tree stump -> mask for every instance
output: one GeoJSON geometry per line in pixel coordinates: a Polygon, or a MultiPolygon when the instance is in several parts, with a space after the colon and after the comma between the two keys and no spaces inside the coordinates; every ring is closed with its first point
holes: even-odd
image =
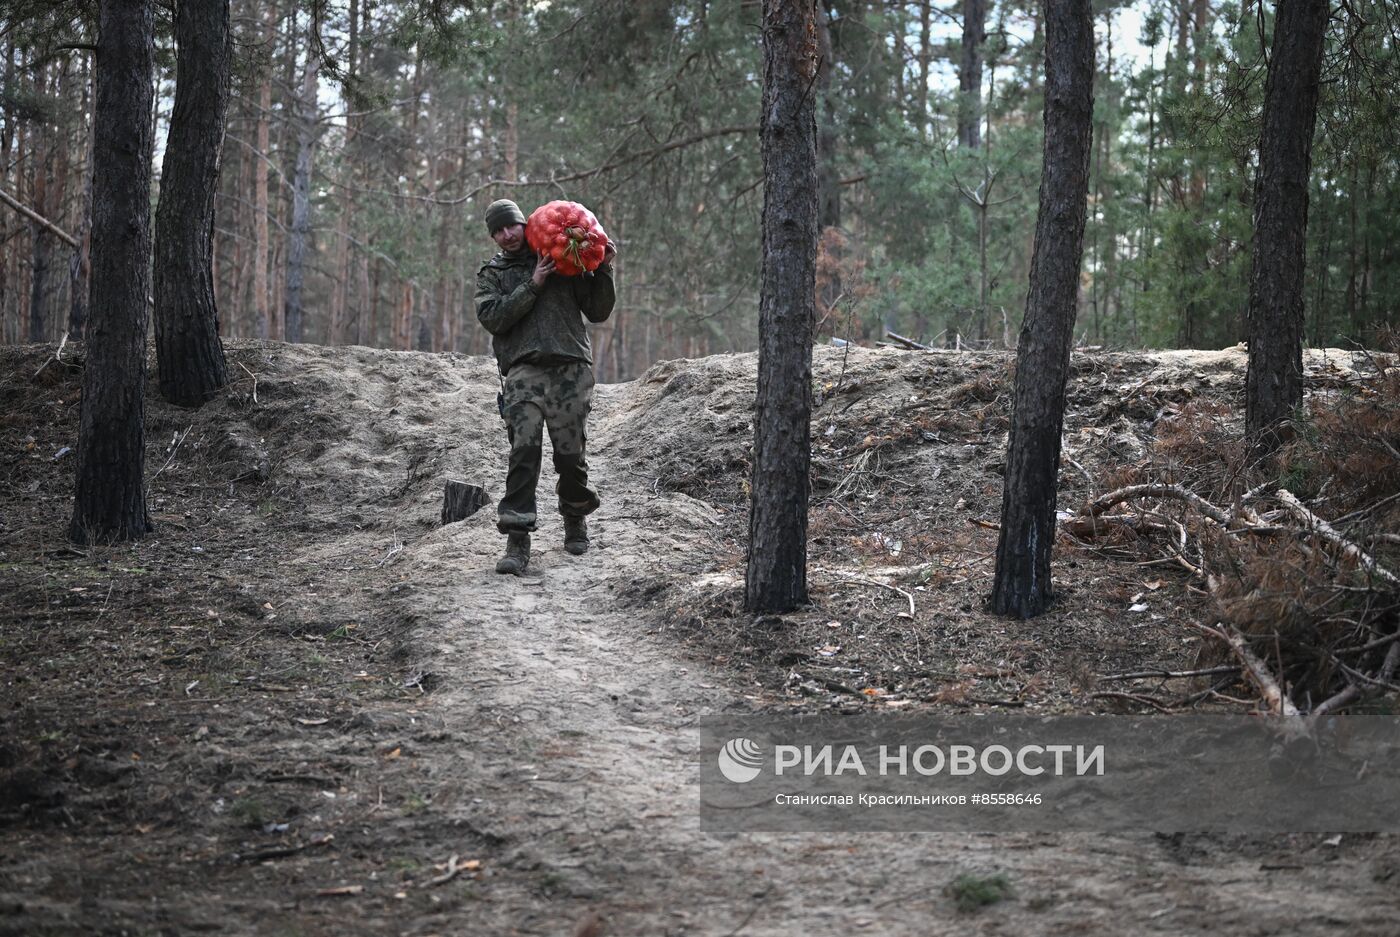
{"type": "Polygon", "coordinates": [[[492,501],[482,487],[451,479],[445,481],[441,523],[445,525],[463,520],[492,501]]]}

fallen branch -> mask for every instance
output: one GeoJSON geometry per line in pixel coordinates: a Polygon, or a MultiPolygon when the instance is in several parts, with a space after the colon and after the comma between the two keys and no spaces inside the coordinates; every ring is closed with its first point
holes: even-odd
{"type": "Polygon", "coordinates": [[[912,350],[930,350],[929,346],[905,337],[887,329],[885,335],[889,338],[900,344],[906,348],[912,350]]]}
{"type": "Polygon", "coordinates": [[[233,854],[232,861],[239,862],[259,862],[268,860],[288,857],[313,848],[318,848],[329,844],[334,838],[334,834],[327,834],[321,838],[297,845],[289,846],[270,847],[245,854],[233,854]]]}
{"type": "Polygon", "coordinates": [[[56,363],[63,364],[62,355],[67,343],[69,339],[69,333],[65,331],[53,356],[47,359],[35,373],[33,378],[37,379],[52,364],[56,363]]]}
{"type": "Polygon", "coordinates": [[[1354,684],[1350,684],[1338,693],[1314,707],[1310,712],[1310,716],[1317,717],[1342,707],[1352,702],[1360,696],[1361,692],[1358,686],[1354,684]]]}
{"type": "Polygon", "coordinates": [[[1299,716],[1300,712],[1282,691],[1263,661],[1254,654],[1241,634],[1229,624],[1220,621],[1217,627],[1194,624],[1196,628],[1225,642],[1232,650],[1240,661],[1260,692],[1272,713],[1287,716],[1299,716]]]}
{"type": "Polygon", "coordinates": [[[1190,490],[1178,485],[1161,483],[1146,483],[1120,488],[1106,494],[1091,502],[1080,513],[1095,517],[1112,507],[1123,502],[1143,497],[1167,498],[1184,501],[1205,515],[1223,526],[1227,526],[1234,520],[1229,513],[1202,498],[1190,490]]]}
{"type": "Polygon", "coordinates": [[[1117,515],[1077,516],[1064,521],[1060,525],[1061,530],[1080,539],[1091,539],[1113,527],[1127,528],[1138,533],[1152,532],[1156,533],[1169,534],[1174,532],[1165,525],[1150,521],[1138,514],[1115,514],[1117,515]]]}
{"type": "Polygon", "coordinates": [[[1112,691],[1102,691],[1090,694],[1090,699],[1120,699],[1149,705],[1164,713],[1172,714],[1173,710],[1162,705],[1149,697],[1136,694],[1112,691]]]}
{"type": "Polygon", "coordinates": [[[33,222],[39,225],[57,237],[74,250],[78,248],[78,242],[73,236],[64,231],[55,224],[24,205],[4,190],[0,188],[0,200],[17,212],[33,222]]]}
{"type": "Polygon", "coordinates": [[[1286,506],[1291,513],[1324,537],[1342,549],[1344,554],[1356,562],[1369,573],[1380,577],[1393,586],[1400,586],[1400,578],[1382,566],[1372,557],[1355,544],[1345,538],[1328,523],[1303,505],[1297,497],[1287,490],[1281,488],[1275,493],[1278,500],[1286,506]]]}
{"type": "Polygon", "coordinates": [[[181,445],[192,430],[193,426],[192,424],[182,433],[177,433],[173,441],[169,456],[165,462],[150,479],[152,483],[171,465],[181,445]]]}
{"type": "Polygon", "coordinates": [[[445,884],[450,881],[463,871],[474,871],[480,867],[480,860],[469,860],[465,862],[459,862],[459,854],[453,854],[448,861],[446,870],[443,874],[427,880],[419,884],[418,888],[423,889],[445,884]]]}
{"type": "Polygon", "coordinates": [[[1224,665],[1210,668],[1180,671],[1156,670],[1150,670],[1104,675],[1098,678],[1104,682],[1112,681],[1138,679],[1176,679],[1238,672],[1240,668],[1234,665],[1224,665]]]}
{"type": "Polygon", "coordinates": [[[874,580],[857,577],[846,576],[839,573],[831,572],[828,573],[844,581],[863,584],[888,589],[898,593],[907,599],[909,606],[909,617],[913,617],[915,613],[915,600],[912,593],[888,583],[884,583],[874,580]]]}
{"type": "Polygon", "coordinates": [[[258,404],[257,389],[257,378],[256,374],[240,361],[238,366],[242,367],[252,380],[252,388],[250,394],[251,403],[258,404]]]}

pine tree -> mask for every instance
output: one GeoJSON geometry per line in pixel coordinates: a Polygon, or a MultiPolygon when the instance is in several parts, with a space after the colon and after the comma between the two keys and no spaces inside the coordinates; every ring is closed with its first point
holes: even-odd
{"type": "Polygon", "coordinates": [[[761,138],[765,179],[758,377],[745,607],[752,612],[786,612],[807,601],[806,542],[810,477],[811,348],[815,303],[815,270],[818,223],[817,151],[814,97],[808,92],[817,75],[816,0],[763,0],[764,77],[761,138]]]}
{"type": "Polygon", "coordinates": [[[156,214],[154,284],[157,361],[161,394],[169,402],[194,408],[203,405],[228,383],[227,364],[220,339],[212,267],[212,239],[221,150],[225,128],[232,55],[229,0],[180,0],[176,10],[177,70],[175,100],[165,150],[159,203],[156,214]]]}
{"type": "Polygon", "coordinates": [[[999,539],[991,606],[999,614],[1028,618],[1043,612],[1052,598],[1050,560],[1055,534],[1055,504],[1067,381],[1085,228],[1093,113],[1094,39],[1090,0],[1049,0],[1046,6],[1045,141],[1036,237],[1025,316],[1018,343],[1014,409],[1006,465],[999,539]]]}
{"type": "Polygon", "coordinates": [[[69,527],[70,539],[82,543],[140,538],[151,529],[144,491],[144,404],[147,314],[151,252],[150,198],[153,121],[154,18],[151,0],[102,0],[99,11],[93,200],[91,297],[77,454],[75,508],[69,527]]]}

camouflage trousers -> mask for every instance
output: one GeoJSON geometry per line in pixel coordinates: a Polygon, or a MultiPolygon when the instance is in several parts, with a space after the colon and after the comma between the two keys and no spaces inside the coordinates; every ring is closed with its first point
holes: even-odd
{"type": "Polygon", "coordinates": [[[589,486],[585,453],[587,417],[590,411],[594,379],[591,365],[581,361],[555,366],[542,366],[520,363],[513,366],[503,382],[504,414],[512,438],[505,492],[498,505],[498,527],[501,532],[532,531],[536,528],[536,491],[543,457],[542,436],[547,427],[553,450],[553,461],[558,477],[556,488],[559,512],[566,516],[584,516],[596,510],[600,503],[597,491],[589,486]]]}

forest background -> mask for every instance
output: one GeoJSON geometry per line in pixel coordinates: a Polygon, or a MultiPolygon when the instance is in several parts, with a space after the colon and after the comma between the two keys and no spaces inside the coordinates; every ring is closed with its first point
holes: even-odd
{"type": "MultiPolygon", "coordinates": [[[[556,197],[588,203],[620,246],[618,311],[593,334],[600,378],[630,380],[658,359],[752,349],[756,345],[763,182],[758,137],[761,86],[760,5],[752,0],[441,3],[430,0],[233,0],[235,68],[216,208],[213,263],[222,335],[486,354],[488,338],[471,313],[475,271],[493,250],[480,219],[489,200],[512,196],[527,210],[556,197]]],[[[1043,34],[1038,4],[1021,0],[838,0],[822,3],[818,95],[820,222],[818,340],[876,341],[889,329],[924,343],[964,347],[1012,347],[1027,293],[1041,159],[1043,34]]],[[[1244,338],[1258,134],[1273,8],[1251,1],[1142,0],[1097,3],[1094,147],[1076,336],[1081,344],[1121,347],[1224,347],[1244,338]]],[[[0,340],[14,344],[81,336],[86,316],[95,3],[20,0],[0,22],[3,122],[0,139],[0,340]]],[[[1313,157],[1306,265],[1307,342],[1314,345],[1366,344],[1400,318],[1397,130],[1400,95],[1400,2],[1349,0],[1330,23],[1313,157]]],[[[157,179],[174,87],[174,45],[168,7],[158,10],[157,179]]]]}

